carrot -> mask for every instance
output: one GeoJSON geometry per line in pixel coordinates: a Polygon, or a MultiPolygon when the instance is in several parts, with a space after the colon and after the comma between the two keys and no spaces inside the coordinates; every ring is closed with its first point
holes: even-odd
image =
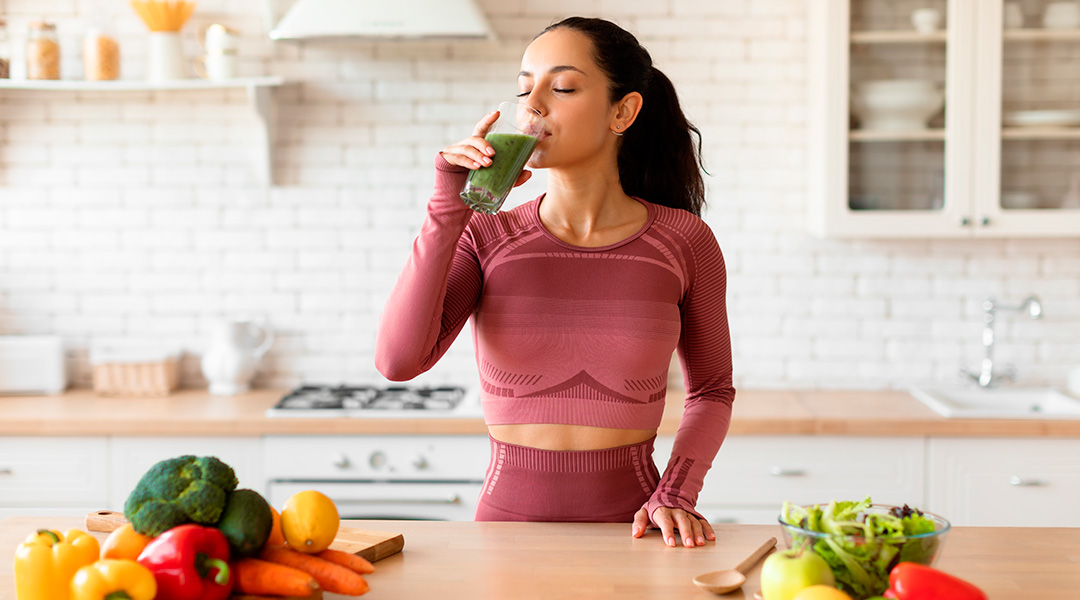
{"type": "Polygon", "coordinates": [[[365,593],[370,590],[367,581],[359,574],[353,572],[346,568],[313,555],[301,553],[288,548],[277,546],[265,546],[260,555],[261,559],[299,569],[312,576],[324,590],[334,593],[357,596],[365,593]]]}
{"type": "Polygon", "coordinates": [[[305,597],[310,595],[319,588],[317,581],[308,573],[288,566],[251,558],[244,558],[232,564],[234,583],[234,591],[254,595],[298,596],[305,597]]]}
{"type": "Polygon", "coordinates": [[[369,574],[374,572],[375,568],[373,564],[366,559],[358,555],[336,550],[328,549],[314,555],[318,557],[347,568],[357,573],[364,574],[369,574]]]}

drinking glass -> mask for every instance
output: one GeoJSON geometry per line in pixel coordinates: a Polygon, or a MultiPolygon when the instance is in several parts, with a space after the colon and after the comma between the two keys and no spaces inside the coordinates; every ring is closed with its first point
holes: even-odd
{"type": "Polygon", "coordinates": [[[495,151],[491,165],[471,171],[460,195],[466,205],[475,211],[486,214],[494,214],[498,212],[531,155],[545,129],[545,123],[539,112],[527,105],[515,102],[504,102],[499,105],[499,117],[489,130],[485,138],[495,151]]]}

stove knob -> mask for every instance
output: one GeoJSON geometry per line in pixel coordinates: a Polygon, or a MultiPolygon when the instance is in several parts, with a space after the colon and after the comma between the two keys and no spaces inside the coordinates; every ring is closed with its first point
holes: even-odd
{"type": "Polygon", "coordinates": [[[384,453],[380,451],[375,451],[370,455],[369,459],[369,463],[371,467],[375,469],[379,469],[386,465],[387,459],[384,453]]]}
{"type": "Polygon", "coordinates": [[[333,466],[339,469],[346,469],[350,467],[351,463],[348,457],[344,454],[338,454],[334,456],[332,462],[333,466]]]}
{"type": "Polygon", "coordinates": [[[429,464],[424,456],[420,455],[413,462],[413,467],[418,470],[424,470],[428,468],[429,464]]]}

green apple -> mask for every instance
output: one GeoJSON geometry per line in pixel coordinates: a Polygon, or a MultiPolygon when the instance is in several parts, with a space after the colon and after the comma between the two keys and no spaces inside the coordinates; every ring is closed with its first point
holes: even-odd
{"type": "Polygon", "coordinates": [[[792,600],[799,591],[813,585],[824,585],[835,586],[835,578],[829,566],[820,556],[803,546],[802,548],[776,552],[768,557],[762,566],[761,581],[761,589],[764,600],[792,600]]]}

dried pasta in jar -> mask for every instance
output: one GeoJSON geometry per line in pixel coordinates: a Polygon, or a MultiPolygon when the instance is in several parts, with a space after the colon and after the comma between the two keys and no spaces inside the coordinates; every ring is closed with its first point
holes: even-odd
{"type": "Polygon", "coordinates": [[[60,49],[55,24],[44,22],[30,23],[26,52],[27,78],[33,80],[60,80],[60,49]]]}
{"type": "Polygon", "coordinates": [[[88,30],[84,43],[84,61],[85,79],[95,81],[106,81],[119,79],[120,59],[119,45],[114,38],[97,30],[88,30]]]}

